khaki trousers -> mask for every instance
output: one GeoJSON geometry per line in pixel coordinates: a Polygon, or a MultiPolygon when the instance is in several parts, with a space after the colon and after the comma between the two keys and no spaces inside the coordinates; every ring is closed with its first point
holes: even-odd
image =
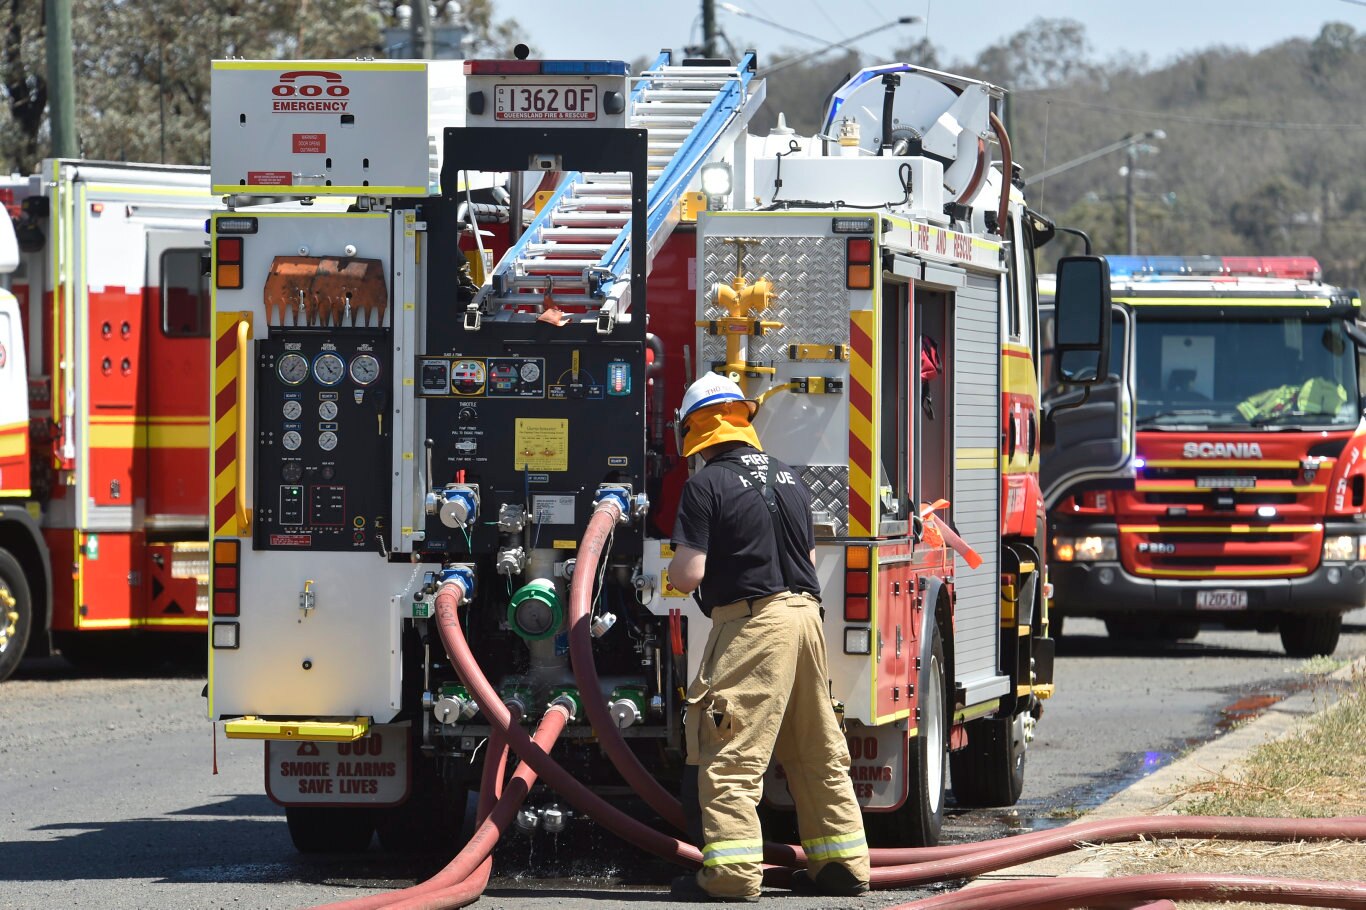
{"type": "Polygon", "coordinates": [[[800,834],[812,877],[829,862],[845,863],[860,880],[869,881],[869,861],[861,814],[849,776],[850,757],[830,701],[825,643],[818,602],[810,596],[786,593],[716,608],[698,675],[687,692],[686,732],[689,763],[700,765],[698,787],[704,839],[699,885],[715,896],[757,896],[761,886],[762,840],[757,810],[765,771],[773,756],[782,764],[796,807],[800,834]]]}

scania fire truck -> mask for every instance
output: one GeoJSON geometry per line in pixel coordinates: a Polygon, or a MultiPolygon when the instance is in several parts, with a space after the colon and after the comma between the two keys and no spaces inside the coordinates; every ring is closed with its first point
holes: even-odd
{"type": "MultiPolygon", "coordinates": [[[[1054,676],[1047,615],[1034,247],[1052,233],[1048,221],[1024,207],[999,115],[1004,92],[983,82],[900,65],[863,71],[833,96],[822,137],[747,136],[746,124],[765,93],[751,53],[737,64],[664,54],[634,79],[619,61],[466,61],[464,124],[445,130],[440,193],[427,192],[421,64],[339,62],[214,64],[213,184],[220,193],[358,196],[345,214],[226,212],[214,215],[213,590],[208,714],[234,739],[264,739],[268,793],[285,808],[296,846],[312,851],[402,844],[476,786],[489,739],[557,709],[574,715],[552,756],[572,776],[518,817],[522,828],[562,831],[583,785],[618,788],[627,780],[667,819],[678,817],[670,787],[681,777],[683,694],[699,660],[708,620],[667,581],[673,513],[687,470],[668,426],[687,383],[706,370],[728,374],[763,402],[756,426],[767,448],[798,469],[813,492],[834,704],[848,732],[858,792],[876,835],[900,843],[932,843],[939,833],[950,767],[958,803],[1011,805],[1021,794],[1026,746],[1054,676]],[[315,95],[347,99],[345,111],[271,108],[302,68],[315,95]],[[549,187],[524,211],[521,191],[480,196],[480,173],[549,187]]],[[[1106,286],[1059,298],[1080,325],[1101,326],[1106,286]]],[[[1107,376],[1108,347],[1079,329],[1067,351],[1107,376]]],[[[765,790],[776,812],[790,804],[777,766],[765,790]]],[[[1077,448],[1095,424],[1066,423],[1055,434],[1077,448]]],[[[1069,360],[1073,385],[1093,383],[1069,360]]]]}
{"type": "Polygon", "coordinates": [[[0,624],[0,681],[9,676],[25,652],[45,652],[52,640],[73,661],[127,665],[166,652],[196,655],[208,624],[207,352],[209,296],[202,263],[207,253],[205,218],[217,204],[209,194],[208,169],[50,159],[35,175],[0,177],[0,193],[20,254],[5,281],[16,302],[0,314],[0,606],[9,621],[0,624]]]}
{"type": "Polygon", "coordinates": [[[1203,623],[1278,633],[1288,655],[1331,655],[1338,642],[1343,614],[1366,601],[1366,428],[1361,419],[1359,294],[1322,283],[1319,263],[1310,257],[1111,257],[1112,297],[1128,311],[1116,324],[1115,346],[1131,345],[1135,364],[1136,481],[1129,490],[1094,483],[1072,491],[1051,507],[1053,579],[1060,615],[1101,617],[1113,638],[1194,639],[1203,623]]]}

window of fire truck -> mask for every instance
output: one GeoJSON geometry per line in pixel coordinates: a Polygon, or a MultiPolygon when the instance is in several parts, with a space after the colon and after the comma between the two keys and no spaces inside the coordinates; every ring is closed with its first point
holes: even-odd
{"type": "Polygon", "coordinates": [[[199,248],[167,249],[161,256],[161,324],[163,334],[169,337],[208,337],[210,299],[207,278],[203,273],[201,262],[205,250],[199,248]]]}
{"type": "Polygon", "coordinates": [[[882,288],[880,337],[883,345],[880,358],[883,413],[880,430],[880,479],[883,521],[906,521],[909,516],[911,463],[910,444],[910,428],[913,424],[911,374],[911,366],[919,367],[919,357],[911,358],[910,351],[920,351],[918,344],[912,347],[914,327],[910,323],[911,286],[904,283],[895,283],[884,274],[882,288]]]}
{"type": "Polygon", "coordinates": [[[1140,429],[1186,429],[1191,427],[1268,428],[1354,426],[1361,411],[1356,350],[1339,321],[1239,313],[1231,306],[1217,319],[1188,319],[1139,311],[1137,333],[1137,418],[1140,429]]]}

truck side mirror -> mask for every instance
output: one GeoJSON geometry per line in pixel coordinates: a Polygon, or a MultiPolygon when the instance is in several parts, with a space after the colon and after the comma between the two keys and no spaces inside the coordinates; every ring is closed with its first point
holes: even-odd
{"type": "Polygon", "coordinates": [[[1108,262],[1101,256],[1074,256],[1061,258],[1057,263],[1055,299],[1055,326],[1056,340],[1052,379],[1055,384],[1092,385],[1108,378],[1111,325],[1111,298],[1108,262]]]}

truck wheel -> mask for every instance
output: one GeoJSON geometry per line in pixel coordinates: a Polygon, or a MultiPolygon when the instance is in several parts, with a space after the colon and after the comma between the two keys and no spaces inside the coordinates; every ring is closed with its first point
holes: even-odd
{"type": "Polygon", "coordinates": [[[1018,801],[1023,790],[1028,743],[1026,724],[1030,719],[1026,711],[1011,718],[993,717],[967,723],[968,745],[960,750],[949,754],[952,788],[956,803],[961,807],[974,808],[1011,806],[1018,801]]]}
{"type": "Polygon", "coordinates": [[[32,603],[29,587],[21,566],[10,553],[0,550],[0,683],[12,675],[23,657],[31,633],[32,619],[32,603]]]}
{"type": "Polygon", "coordinates": [[[1196,639],[1200,631],[1200,624],[1196,621],[1164,621],[1159,623],[1157,633],[1160,640],[1169,642],[1188,641],[1196,639]]]}
{"type": "Polygon", "coordinates": [[[434,776],[426,776],[427,783],[420,784],[415,776],[424,769],[414,768],[415,777],[413,791],[407,802],[395,807],[376,810],[376,828],[380,845],[385,851],[397,854],[436,853],[451,856],[459,850],[466,838],[465,825],[468,789],[462,784],[447,782],[444,787],[434,776]]]}
{"type": "Polygon", "coordinates": [[[1315,613],[1281,619],[1279,629],[1280,637],[1287,655],[1294,657],[1330,656],[1338,646],[1342,625],[1342,615],[1338,613],[1315,613]]]}
{"type": "Polygon", "coordinates": [[[943,820],[949,735],[947,696],[942,640],[937,629],[933,633],[929,660],[922,663],[918,678],[918,734],[910,738],[908,762],[909,791],[903,806],[890,812],[867,815],[866,821],[873,838],[885,846],[932,846],[937,845],[943,820]]]}
{"type": "Polygon", "coordinates": [[[301,806],[288,806],[285,811],[291,838],[297,850],[304,853],[352,853],[367,850],[375,829],[374,810],[363,808],[344,808],[301,806]]]}

